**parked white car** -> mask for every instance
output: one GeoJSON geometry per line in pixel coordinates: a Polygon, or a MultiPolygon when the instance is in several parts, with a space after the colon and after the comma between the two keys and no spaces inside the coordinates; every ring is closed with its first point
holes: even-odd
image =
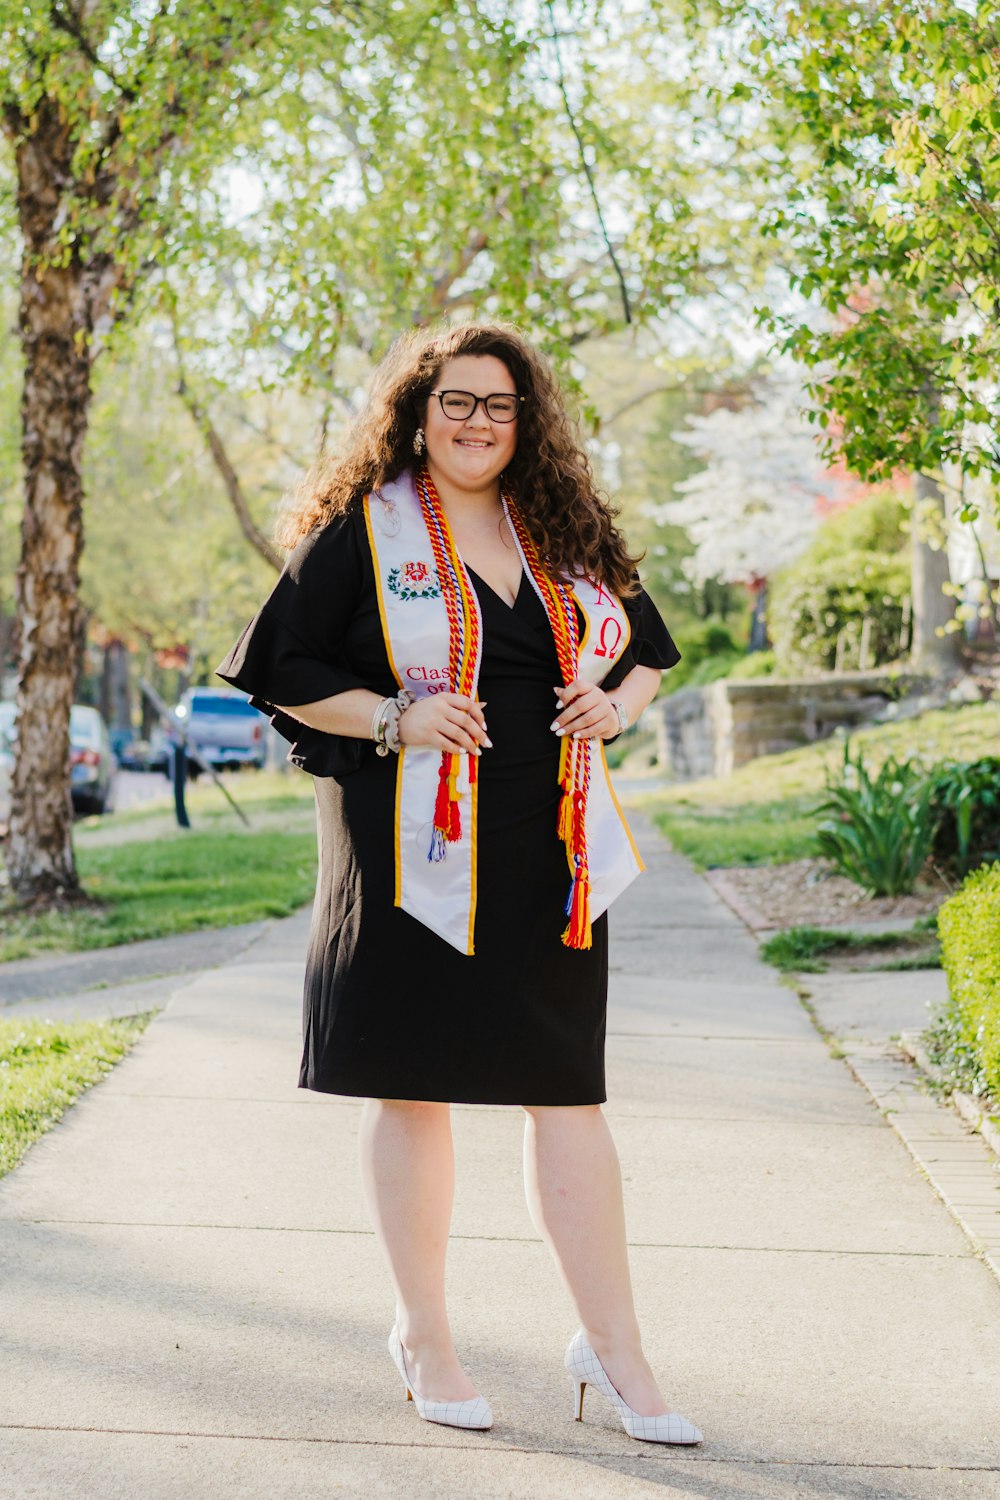
{"type": "MultiPolygon", "coordinates": [[[[70,727],[71,753],[71,792],[74,810],[81,814],[106,812],[111,808],[117,763],[113,754],[107,729],[97,709],[86,705],[72,705],[70,727]]],[[[7,826],[10,812],[10,785],[17,737],[16,704],[11,701],[0,701],[0,826],[7,826]]]]}

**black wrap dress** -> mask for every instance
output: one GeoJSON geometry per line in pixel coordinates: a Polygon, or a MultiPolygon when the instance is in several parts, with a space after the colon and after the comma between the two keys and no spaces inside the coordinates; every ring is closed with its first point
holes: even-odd
{"type": "MultiPolygon", "coordinates": [[[[557,712],[554,688],[561,681],[548,618],[526,574],[512,608],[469,569],[483,615],[483,647],[479,688],[492,745],[479,760],[478,888],[474,956],[464,955],[393,903],[396,756],[379,757],[370,741],[321,733],[275,710],[274,704],[305,705],[358,686],[392,697],[398,689],[383,645],[372,560],[360,505],[304,539],[292,553],[270,597],[217,671],[247,694],[293,744],[289,759],[313,775],[318,813],[319,870],[306,970],[300,1087],[341,1095],[499,1104],[581,1105],[603,1102],[605,1021],[608,965],[606,913],[593,922],[593,948],[573,951],[561,943],[569,881],[564,847],[557,836],[559,738],[549,728],[557,712]]],[[[637,663],[659,669],[674,665],[680,654],[645,591],[625,602],[633,638],[601,686],[610,691],[637,663]]]]}

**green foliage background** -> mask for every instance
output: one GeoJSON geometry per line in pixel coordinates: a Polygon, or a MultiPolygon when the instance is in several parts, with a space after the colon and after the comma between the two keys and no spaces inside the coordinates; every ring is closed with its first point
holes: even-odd
{"type": "Polygon", "coordinates": [[[985,865],[968,877],[958,892],[945,903],[939,914],[938,925],[942,949],[942,963],[946,972],[958,1031],[957,1041],[972,1055],[978,1068],[978,1089],[1000,1100],[1000,864],[985,865]]]}
{"type": "Polygon", "coordinates": [[[791,310],[772,299],[766,323],[786,350],[817,369],[812,389],[817,409],[855,474],[867,479],[889,478],[896,470],[933,473],[947,460],[966,472],[1000,476],[1000,447],[995,443],[1000,400],[995,378],[1000,346],[1000,16],[995,3],[954,4],[951,0],[904,0],[860,9],[852,0],[801,0],[775,7],[748,0],[689,6],[692,26],[718,47],[717,85],[710,86],[739,154],[745,155],[765,128],[772,196],[765,227],[779,240],[792,283],[809,303],[791,310]]]}
{"type": "Polygon", "coordinates": [[[869,667],[899,659],[904,605],[910,586],[906,506],[895,494],[877,492],[852,507],[828,518],[803,556],[777,576],[771,588],[767,615],[778,671],[786,675],[834,668],[838,636],[843,631],[847,643],[842,665],[858,666],[864,621],[869,621],[869,667]]]}

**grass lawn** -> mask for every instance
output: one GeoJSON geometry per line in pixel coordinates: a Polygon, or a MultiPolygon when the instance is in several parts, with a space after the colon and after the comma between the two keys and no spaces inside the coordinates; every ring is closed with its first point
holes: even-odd
{"type": "Polygon", "coordinates": [[[783,972],[823,972],[829,967],[825,959],[836,956],[872,954],[871,968],[904,969],[940,968],[940,951],[935,938],[936,916],[917,921],[906,930],[865,933],[804,926],[792,927],[777,933],[761,945],[761,957],[783,972]],[[884,964],[876,962],[879,951],[892,955],[884,964]]]}
{"type": "Polygon", "coordinates": [[[813,837],[816,819],[811,813],[816,799],[811,795],[768,802],[737,805],[724,809],[712,806],[702,810],[686,801],[665,807],[658,803],[651,809],[655,823],[668,836],[673,847],[700,870],[716,867],[779,863],[808,857],[816,853],[813,837]]]}
{"type": "MultiPolygon", "coordinates": [[[[843,759],[843,739],[838,738],[759,758],[724,777],[682,783],[642,799],[642,805],[672,844],[701,870],[715,866],[780,863],[814,855],[811,808],[823,790],[827,769],[835,769],[843,759]]],[[[934,711],[906,721],[865,727],[851,734],[852,751],[861,750],[869,764],[876,767],[890,754],[902,759],[918,755],[929,764],[946,759],[969,760],[996,752],[1000,739],[1000,704],[990,703],[934,711]]]]}
{"type": "MultiPolygon", "coordinates": [[[[186,834],[177,828],[170,792],[123,812],[80,819],[73,828],[76,851],[124,842],[218,830],[246,830],[219,789],[204,777],[187,786],[186,803],[193,828],[186,834]]],[[[248,819],[251,831],[259,832],[269,828],[290,829],[306,832],[314,830],[315,819],[312,778],[296,770],[285,773],[226,773],[222,780],[248,819]]]]}
{"type": "Polygon", "coordinates": [[[66,1024],[24,1020],[0,1020],[0,1177],[13,1169],[34,1140],[50,1128],[81,1093],[109,1072],[135,1042],[152,1017],[152,1013],[136,1017],[66,1024]]]}
{"type": "Polygon", "coordinates": [[[311,779],[288,776],[234,777],[233,791],[252,822],[247,830],[212,784],[198,785],[188,800],[193,829],[177,829],[170,805],[150,805],[102,818],[89,819],[77,826],[75,840],[78,866],[85,890],[101,904],[63,913],[29,917],[5,911],[0,932],[0,962],[48,951],[72,951],[110,946],[143,939],[288,915],[311,898],[315,882],[316,850],[311,779]]]}

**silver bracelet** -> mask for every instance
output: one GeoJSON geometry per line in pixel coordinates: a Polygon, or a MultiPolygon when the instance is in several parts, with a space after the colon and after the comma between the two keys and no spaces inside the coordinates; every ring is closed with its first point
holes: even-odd
{"type": "Polygon", "coordinates": [[[378,744],[383,735],[383,722],[386,710],[393,700],[389,698],[383,698],[377,704],[371,721],[370,738],[378,744]]]}
{"type": "Polygon", "coordinates": [[[625,731],[629,726],[629,717],[627,708],[621,700],[611,698],[609,700],[616,713],[619,724],[619,729],[609,738],[613,738],[625,731]]]}

